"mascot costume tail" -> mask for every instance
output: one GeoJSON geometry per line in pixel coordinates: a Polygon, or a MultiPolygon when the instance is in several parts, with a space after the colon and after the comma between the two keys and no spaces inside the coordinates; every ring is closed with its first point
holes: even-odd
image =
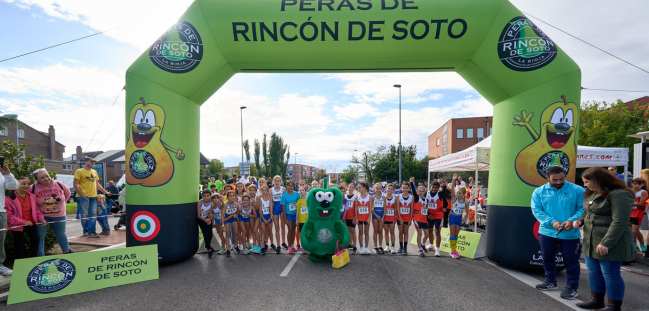
{"type": "Polygon", "coordinates": [[[349,240],[349,234],[347,229],[341,218],[340,212],[342,208],[343,194],[338,188],[329,188],[327,178],[325,178],[323,188],[315,188],[309,191],[307,199],[308,213],[308,218],[301,233],[301,242],[304,249],[309,252],[309,258],[313,261],[331,261],[331,257],[336,253],[338,247],[343,248],[347,247],[349,240]]]}

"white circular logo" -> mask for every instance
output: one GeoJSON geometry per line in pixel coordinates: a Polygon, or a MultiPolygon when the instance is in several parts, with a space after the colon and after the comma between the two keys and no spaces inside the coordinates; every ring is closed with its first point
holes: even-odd
{"type": "Polygon", "coordinates": [[[138,241],[149,241],[156,237],[159,232],[160,228],[160,224],[159,220],[153,213],[146,211],[138,211],[132,216],[131,221],[131,232],[134,238],[138,241]]]}
{"type": "Polygon", "coordinates": [[[321,243],[327,243],[331,241],[333,236],[333,235],[329,229],[323,228],[319,230],[318,235],[318,241],[321,243]]]}

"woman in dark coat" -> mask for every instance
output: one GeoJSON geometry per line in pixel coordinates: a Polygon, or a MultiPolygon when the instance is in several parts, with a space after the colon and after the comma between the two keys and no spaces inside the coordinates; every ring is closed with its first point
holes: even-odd
{"type": "Polygon", "coordinates": [[[605,310],[621,310],[624,293],[624,282],[620,273],[621,263],[631,261],[634,257],[633,242],[629,224],[629,217],[634,201],[634,197],[621,180],[612,175],[602,168],[592,168],[585,171],[582,176],[584,185],[587,189],[586,196],[586,203],[587,207],[584,222],[583,253],[589,273],[589,283],[594,300],[577,305],[585,309],[599,309],[605,307],[604,296],[608,296],[605,310]]]}

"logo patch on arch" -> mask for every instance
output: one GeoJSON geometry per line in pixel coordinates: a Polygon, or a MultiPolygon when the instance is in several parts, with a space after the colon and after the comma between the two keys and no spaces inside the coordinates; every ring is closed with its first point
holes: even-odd
{"type": "Polygon", "coordinates": [[[70,261],[63,259],[50,259],[39,264],[30,271],[27,276],[27,286],[34,292],[41,294],[47,294],[56,292],[65,288],[73,281],[76,275],[76,268],[70,261]]]}
{"type": "Polygon", "coordinates": [[[509,68],[516,71],[532,71],[543,67],[550,63],[555,59],[557,52],[557,47],[555,43],[527,18],[523,16],[518,16],[511,20],[506,26],[500,36],[498,44],[498,54],[502,63],[509,68]]]}
{"type": "Polygon", "coordinates": [[[158,234],[160,230],[160,222],[157,216],[152,213],[148,211],[139,211],[134,213],[131,219],[130,227],[133,238],[138,241],[143,242],[149,241],[155,238],[158,234]]]}
{"type": "Polygon", "coordinates": [[[186,73],[198,66],[203,56],[203,46],[201,36],[191,23],[182,21],[176,24],[165,34],[154,43],[149,50],[149,57],[156,66],[168,72],[175,73],[186,73]]]}

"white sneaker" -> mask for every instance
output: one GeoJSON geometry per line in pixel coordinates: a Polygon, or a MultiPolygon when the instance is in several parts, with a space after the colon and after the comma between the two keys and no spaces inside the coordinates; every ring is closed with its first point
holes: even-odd
{"type": "Polygon", "coordinates": [[[7,267],[3,265],[0,265],[0,275],[7,276],[11,276],[13,271],[7,267]]]}
{"type": "Polygon", "coordinates": [[[391,254],[396,255],[397,253],[396,249],[394,248],[390,248],[391,252],[391,254]]]}
{"type": "Polygon", "coordinates": [[[432,244],[426,244],[426,245],[425,247],[427,251],[432,251],[434,248],[432,244]]]}
{"type": "Polygon", "coordinates": [[[438,248],[435,248],[434,251],[434,256],[436,257],[440,257],[440,252],[438,248]]]}
{"type": "Polygon", "coordinates": [[[363,254],[365,255],[369,255],[371,254],[370,250],[366,247],[364,247],[363,250],[363,254]]]}

